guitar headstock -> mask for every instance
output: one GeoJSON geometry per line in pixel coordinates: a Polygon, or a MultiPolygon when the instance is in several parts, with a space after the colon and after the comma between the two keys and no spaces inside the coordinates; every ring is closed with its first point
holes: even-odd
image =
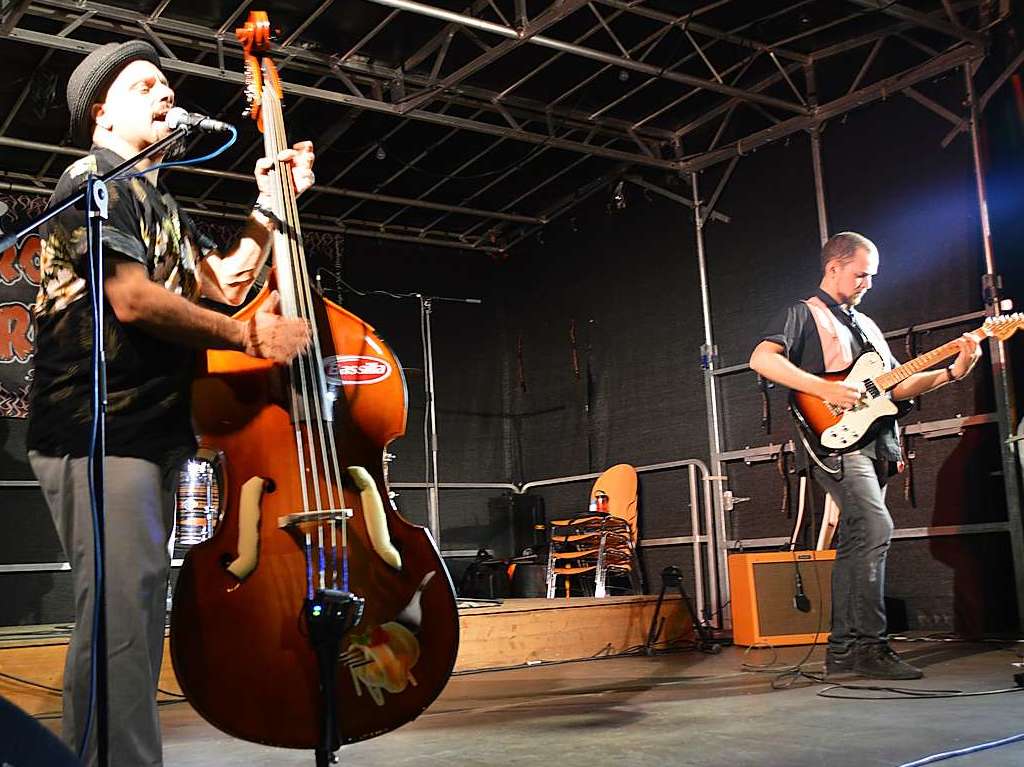
{"type": "Polygon", "coordinates": [[[987,318],[982,328],[986,335],[995,337],[1004,341],[1013,335],[1016,331],[1024,326],[1024,313],[1016,312],[1017,313],[1000,315],[987,318]]]}
{"type": "Polygon", "coordinates": [[[270,52],[271,30],[268,15],[263,11],[251,11],[244,26],[236,29],[236,37],[242,44],[244,51],[246,98],[247,105],[242,116],[252,117],[261,133],[264,129],[263,120],[263,101],[265,88],[271,88],[280,100],[281,94],[280,81],[276,67],[271,59],[264,57],[261,61],[256,54],[270,52]]]}

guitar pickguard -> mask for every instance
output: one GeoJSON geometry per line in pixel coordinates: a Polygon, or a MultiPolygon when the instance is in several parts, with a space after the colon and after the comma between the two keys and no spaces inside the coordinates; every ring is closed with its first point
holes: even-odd
{"type": "Polygon", "coordinates": [[[828,450],[846,452],[855,448],[863,441],[879,418],[897,414],[898,409],[887,392],[883,392],[874,387],[872,379],[885,372],[885,366],[880,356],[874,352],[867,352],[857,360],[844,380],[855,385],[866,385],[868,390],[861,404],[845,412],[837,423],[822,432],[820,440],[822,446],[828,450]]]}

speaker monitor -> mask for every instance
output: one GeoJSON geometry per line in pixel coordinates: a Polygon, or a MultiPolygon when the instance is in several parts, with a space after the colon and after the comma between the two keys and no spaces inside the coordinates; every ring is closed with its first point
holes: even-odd
{"type": "Polygon", "coordinates": [[[820,551],[795,551],[733,554],[728,558],[734,638],[735,644],[747,646],[760,644],[787,645],[822,643],[827,642],[831,621],[831,575],[835,557],[835,550],[820,551]],[[798,571],[802,589],[798,587],[798,571]]]}

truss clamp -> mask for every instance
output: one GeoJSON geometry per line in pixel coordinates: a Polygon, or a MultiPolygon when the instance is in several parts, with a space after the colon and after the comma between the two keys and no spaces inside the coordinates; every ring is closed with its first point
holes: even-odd
{"type": "Polygon", "coordinates": [[[712,345],[704,344],[700,346],[701,363],[701,367],[706,371],[714,370],[717,366],[718,358],[718,349],[717,345],[711,344],[712,345]]]}
{"type": "Polygon", "coordinates": [[[751,497],[741,497],[735,496],[731,490],[723,490],[722,496],[723,502],[723,511],[730,512],[734,510],[735,506],[741,503],[750,501],[751,497]]]}
{"type": "Polygon", "coordinates": [[[982,275],[981,279],[982,287],[982,294],[984,305],[989,309],[989,313],[994,313],[994,309],[999,306],[999,293],[1003,286],[1002,276],[998,274],[991,274],[987,273],[982,275]]]}

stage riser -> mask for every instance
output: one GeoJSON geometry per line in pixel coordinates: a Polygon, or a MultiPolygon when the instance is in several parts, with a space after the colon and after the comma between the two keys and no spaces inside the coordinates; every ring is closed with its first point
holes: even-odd
{"type": "MultiPolygon", "coordinates": [[[[460,612],[461,641],[455,671],[467,671],[523,665],[532,662],[580,659],[602,654],[614,654],[644,644],[655,609],[655,597],[631,597],[508,600],[502,605],[465,609],[460,612]]],[[[67,641],[57,640],[45,643],[0,645],[0,672],[56,688],[61,688],[67,641]]],[[[61,710],[61,699],[57,695],[0,677],[0,694],[33,715],[61,710]]],[[[691,624],[682,601],[677,596],[665,600],[660,614],[666,620],[660,639],[675,638],[692,633],[691,624]]],[[[159,688],[172,693],[181,693],[170,660],[168,646],[166,640],[159,688]]]]}

